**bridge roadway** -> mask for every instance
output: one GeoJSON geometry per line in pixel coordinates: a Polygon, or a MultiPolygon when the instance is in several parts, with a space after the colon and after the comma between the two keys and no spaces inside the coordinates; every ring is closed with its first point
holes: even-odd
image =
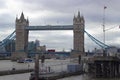
{"type": "Polygon", "coordinates": [[[47,25],[43,26],[28,26],[24,28],[27,30],[73,30],[73,25],[47,25]]]}

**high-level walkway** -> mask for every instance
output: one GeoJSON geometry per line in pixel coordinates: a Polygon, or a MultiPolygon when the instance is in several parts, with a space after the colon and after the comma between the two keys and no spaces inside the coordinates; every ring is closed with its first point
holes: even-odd
{"type": "Polygon", "coordinates": [[[28,26],[24,28],[27,30],[73,30],[73,25],[47,25],[43,26],[28,26]]]}

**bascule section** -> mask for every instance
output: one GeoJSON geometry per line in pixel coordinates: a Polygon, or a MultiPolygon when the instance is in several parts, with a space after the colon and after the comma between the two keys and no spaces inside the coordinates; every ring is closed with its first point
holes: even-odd
{"type": "Polygon", "coordinates": [[[12,58],[11,56],[12,60],[16,59],[14,60],[21,58],[26,58],[27,57],[27,53],[28,39],[28,32],[29,34],[28,30],[25,29],[25,27],[29,26],[29,22],[27,18],[26,20],[24,17],[24,15],[25,14],[21,13],[21,16],[19,20],[16,16],[16,20],[15,24],[16,28],[15,26],[16,30],[16,36],[15,47],[15,51],[16,52],[12,53],[12,58]]]}

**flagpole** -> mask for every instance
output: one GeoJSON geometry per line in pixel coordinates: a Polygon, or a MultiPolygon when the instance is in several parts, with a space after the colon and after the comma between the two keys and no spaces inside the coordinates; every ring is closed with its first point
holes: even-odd
{"type": "Polygon", "coordinates": [[[103,17],[103,41],[105,45],[105,9],[108,7],[104,6],[103,17]]]}
{"type": "MultiPolygon", "coordinates": [[[[105,9],[108,7],[104,6],[103,15],[103,42],[105,45],[105,9]]],[[[103,49],[103,56],[106,56],[106,49],[103,49]]]]}

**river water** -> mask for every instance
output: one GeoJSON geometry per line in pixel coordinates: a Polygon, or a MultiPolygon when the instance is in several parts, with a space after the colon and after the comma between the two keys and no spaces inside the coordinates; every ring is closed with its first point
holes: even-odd
{"type": "MultiPolygon", "coordinates": [[[[4,61],[0,61],[0,71],[6,70],[10,70],[14,67],[17,69],[28,69],[28,64],[29,64],[29,68],[34,68],[34,63],[21,63],[12,62],[8,60],[2,60],[4,61]]],[[[65,60],[57,60],[51,59],[53,60],[46,60],[45,65],[47,66],[52,65],[52,68],[53,70],[58,72],[62,70],[63,71],[67,70],[67,69],[66,65],[70,63],[70,60],[69,59],[65,60]]],[[[11,75],[0,76],[0,80],[29,80],[30,74],[31,73],[25,73],[21,74],[17,74],[11,75]]],[[[67,77],[68,78],[58,79],[59,80],[120,80],[120,78],[108,79],[101,78],[95,79],[97,78],[92,78],[85,74],[82,74],[82,75],[67,77]]]]}
{"type": "MultiPolygon", "coordinates": [[[[18,74],[12,75],[0,76],[0,80],[29,80],[30,73],[25,73],[23,74],[18,74]]],[[[91,78],[86,75],[87,74],[83,74],[78,76],[73,76],[61,79],[57,79],[60,80],[120,80],[120,78],[109,79],[99,78],[91,78]]]]}
{"type": "Polygon", "coordinates": [[[120,78],[110,78],[112,79],[108,78],[92,78],[85,74],[84,74],[77,76],[73,76],[61,79],[57,79],[60,80],[120,80],[120,78]]]}

